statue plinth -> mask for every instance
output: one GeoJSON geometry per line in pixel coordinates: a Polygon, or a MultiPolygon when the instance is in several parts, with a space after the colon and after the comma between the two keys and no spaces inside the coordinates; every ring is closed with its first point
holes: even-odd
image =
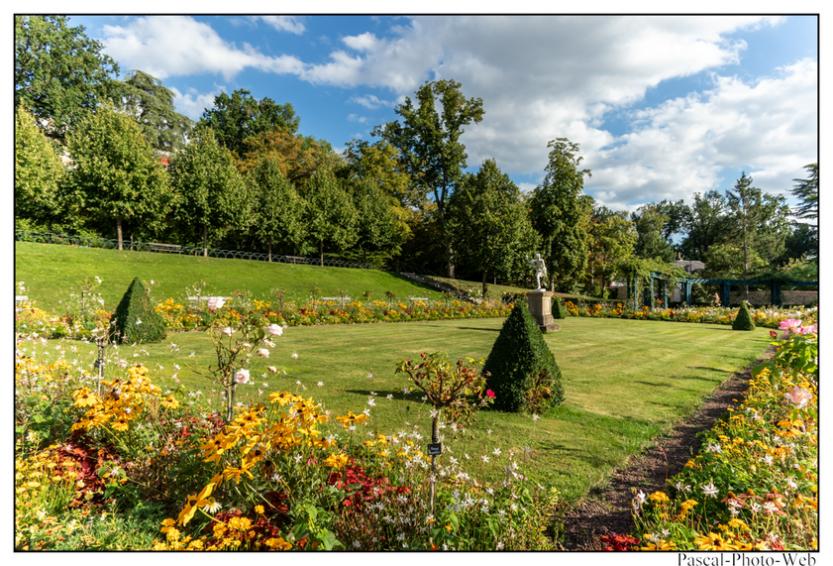
{"type": "Polygon", "coordinates": [[[545,333],[551,331],[555,331],[559,329],[552,316],[552,305],[551,300],[554,293],[541,289],[527,292],[527,299],[530,313],[538,324],[541,331],[545,333]]]}

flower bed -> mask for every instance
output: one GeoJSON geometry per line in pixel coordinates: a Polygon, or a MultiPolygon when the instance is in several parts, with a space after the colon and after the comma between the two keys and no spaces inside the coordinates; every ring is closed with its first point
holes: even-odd
{"type": "Polygon", "coordinates": [[[791,321],[782,325],[785,334],[776,342],[774,359],[755,372],[745,399],[740,405],[729,409],[729,415],[704,434],[699,454],[687,462],[683,471],[669,480],[669,489],[648,494],[638,492],[634,502],[637,541],[633,541],[626,549],[659,550],[816,550],[818,541],[818,403],[818,342],[814,327],[804,327],[791,321]]]}
{"type": "MultiPolygon", "coordinates": [[[[646,306],[638,310],[629,309],[622,302],[581,305],[565,300],[565,306],[570,316],[578,316],[602,318],[617,318],[643,320],[654,320],[731,325],[737,313],[738,308],[718,307],[705,307],[651,308],[646,306]]],[[[797,307],[793,308],[750,308],[754,323],[758,326],[777,329],[783,321],[789,319],[800,319],[805,321],[808,326],[815,322],[818,311],[817,307],[797,307]]]]}

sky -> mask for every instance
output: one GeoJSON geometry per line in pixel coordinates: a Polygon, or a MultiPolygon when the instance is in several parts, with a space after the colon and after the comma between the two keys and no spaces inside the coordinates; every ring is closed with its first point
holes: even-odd
{"type": "Polygon", "coordinates": [[[600,203],[616,209],[632,210],[642,204],[667,199],[691,201],[695,192],[729,189],[744,171],[765,191],[787,194],[797,178],[805,176],[804,165],[817,161],[818,132],[817,99],[817,20],[815,16],[767,17],[743,16],[598,16],[161,16],[71,17],[118,62],[123,74],[139,69],[154,75],[174,92],[176,109],[196,120],[218,92],[246,88],[256,97],[291,103],[300,117],[300,133],[324,139],[340,150],[352,138],[371,140],[372,127],[396,118],[394,107],[426,80],[454,79],[462,83],[465,96],[483,98],[484,120],[468,127],[462,139],[467,148],[469,171],[491,157],[526,192],[543,180],[548,141],[562,136],[580,144],[583,164],[593,172],[584,189],[600,203]]]}

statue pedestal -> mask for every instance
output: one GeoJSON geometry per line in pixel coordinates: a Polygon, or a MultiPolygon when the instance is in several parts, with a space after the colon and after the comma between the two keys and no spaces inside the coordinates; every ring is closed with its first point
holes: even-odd
{"type": "Polygon", "coordinates": [[[554,331],[559,329],[552,316],[552,307],[551,300],[554,294],[543,289],[527,292],[527,299],[530,313],[537,323],[542,332],[554,331]]]}

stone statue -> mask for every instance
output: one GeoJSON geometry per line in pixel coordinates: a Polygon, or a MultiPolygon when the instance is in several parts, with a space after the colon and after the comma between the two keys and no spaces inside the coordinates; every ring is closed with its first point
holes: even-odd
{"type": "Polygon", "coordinates": [[[544,284],[547,277],[547,272],[545,263],[540,253],[536,253],[534,258],[530,262],[531,267],[534,269],[536,278],[537,288],[539,290],[545,289],[544,284]]]}

